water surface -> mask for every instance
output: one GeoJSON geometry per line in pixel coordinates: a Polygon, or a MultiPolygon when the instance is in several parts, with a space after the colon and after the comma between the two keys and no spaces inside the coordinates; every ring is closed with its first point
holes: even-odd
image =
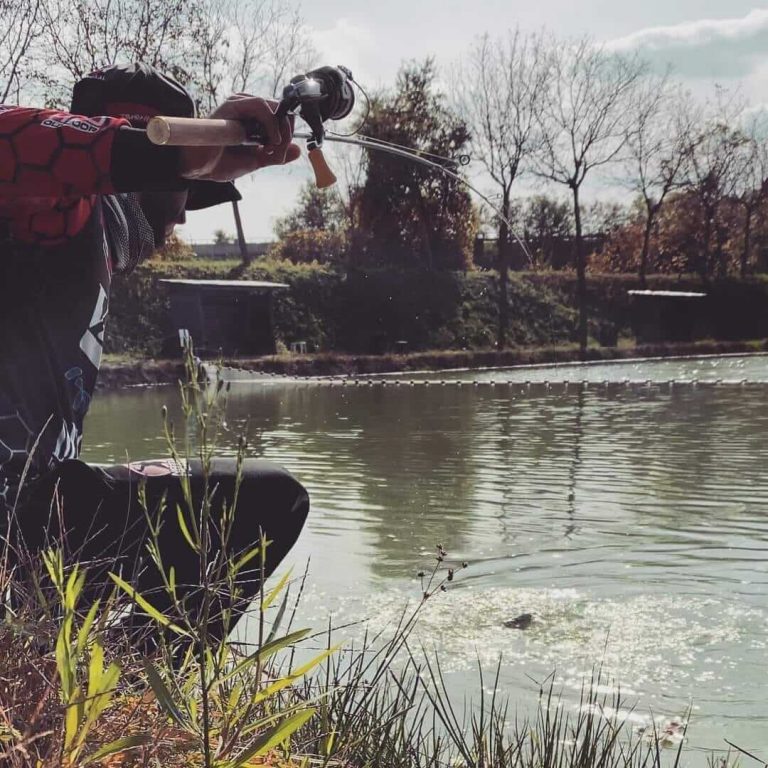
{"type": "MultiPolygon", "coordinates": [[[[635,720],[679,717],[692,700],[691,746],[698,749],[724,748],[724,737],[768,758],[768,389],[768,357],[757,356],[405,376],[401,384],[258,383],[234,385],[229,393],[228,430],[221,450],[233,454],[237,432],[248,428],[252,453],[286,465],[310,489],[312,516],[290,559],[301,571],[311,555],[310,578],[301,610],[304,624],[321,628],[331,613],[336,623],[367,616],[374,628],[387,628],[406,602],[419,599],[418,569],[429,565],[435,543],[443,543],[451,559],[470,563],[449,591],[427,605],[418,633],[428,647],[438,647],[453,685],[475,691],[477,658],[491,668],[502,654],[502,685],[524,709],[534,701],[538,681],[554,671],[570,703],[576,702],[582,678],[598,661],[637,705],[635,720]],[[529,610],[537,619],[526,633],[503,628],[502,621],[529,610]]],[[[174,388],[100,393],[88,418],[86,459],[109,461],[165,455],[159,416],[164,403],[179,420],[174,388]]]]}

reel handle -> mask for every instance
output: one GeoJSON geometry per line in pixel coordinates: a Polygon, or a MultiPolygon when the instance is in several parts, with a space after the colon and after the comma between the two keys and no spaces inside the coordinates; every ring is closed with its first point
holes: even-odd
{"type": "Polygon", "coordinates": [[[337,178],[328,165],[325,159],[321,148],[315,147],[308,150],[308,157],[315,176],[316,184],[317,188],[322,189],[328,188],[332,186],[337,182],[337,178]]]}
{"type": "MultiPolygon", "coordinates": [[[[268,140],[259,124],[227,119],[218,119],[188,118],[165,116],[156,116],[149,120],[146,131],[148,139],[154,144],[164,146],[233,146],[254,144],[268,145],[268,140]]],[[[337,179],[327,164],[320,148],[309,149],[309,160],[315,174],[317,188],[326,188],[335,184],[337,179]]]]}

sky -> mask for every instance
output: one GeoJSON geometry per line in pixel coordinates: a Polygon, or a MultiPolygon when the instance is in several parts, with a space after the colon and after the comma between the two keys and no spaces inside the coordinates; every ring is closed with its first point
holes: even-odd
{"type": "MultiPolygon", "coordinates": [[[[671,64],[673,73],[695,93],[706,94],[717,84],[738,88],[754,107],[768,103],[768,8],[739,0],[612,0],[534,0],[393,0],[372,4],[349,0],[325,0],[302,6],[302,13],[319,54],[318,63],[347,65],[357,80],[368,90],[392,86],[402,61],[434,56],[438,66],[451,66],[469,47],[475,38],[487,32],[497,36],[518,25],[524,32],[545,29],[561,37],[576,37],[588,34],[611,49],[628,52],[639,51],[661,70],[671,64]]],[[[289,166],[264,169],[236,184],[244,197],[240,207],[246,239],[253,242],[273,240],[274,221],[294,208],[301,185],[312,176],[305,155],[289,166]]],[[[231,206],[225,205],[190,214],[178,233],[189,242],[209,242],[218,228],[233,234],[235,229],[231,206]]]]}

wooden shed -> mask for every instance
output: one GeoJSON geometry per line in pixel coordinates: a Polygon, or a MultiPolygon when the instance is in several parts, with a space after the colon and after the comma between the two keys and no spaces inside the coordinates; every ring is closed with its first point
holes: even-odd
{"type": "Polygon", "coordinates": [[[197,355],[201,358],[270,355],[276,352],[273,316],[273,298],[275,291],[287,289],[287,284],[257,281],[172,279],[161,279],[162,283],[168,286],[170,302],[171,345],[178,350],[187,334],[191,337],[197,355]]]}
{"type": "Polygon", "coordinates": [[[707,293],[677,291],[651,290],[629,290],[632,308],[632,323],[633,331],[638,343],[687,342],[695,340],[702,332],[704,326],[706,305],[705,300],[707,293]]]}

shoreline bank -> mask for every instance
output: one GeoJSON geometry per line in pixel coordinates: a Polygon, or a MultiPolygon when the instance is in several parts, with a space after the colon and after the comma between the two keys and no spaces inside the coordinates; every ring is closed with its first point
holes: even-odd
{"type": "MultiPolygon", "coordinates": [[[[406,371],[487,368],[580,362],[578,345],[517,348],[504,350],[444,351],[415,352],[410,354],[350,355],[331,353],[278,355],[253,358],[223,359],[224,366],[249,371],[307,377],[360,375],[406,371]]],[[[654,344],[620,347],[590,347],[587,351],[586,362],[658,357],[669,357],[768,352],[768,339],[748,341],[704,341],[680,344],[654,344]]],[[[110,360],[108,356],[101,367],[98,389],[118,389],[123,387],[176,384],[184,374],[181,359],[126,359],[110,360]]]]}

